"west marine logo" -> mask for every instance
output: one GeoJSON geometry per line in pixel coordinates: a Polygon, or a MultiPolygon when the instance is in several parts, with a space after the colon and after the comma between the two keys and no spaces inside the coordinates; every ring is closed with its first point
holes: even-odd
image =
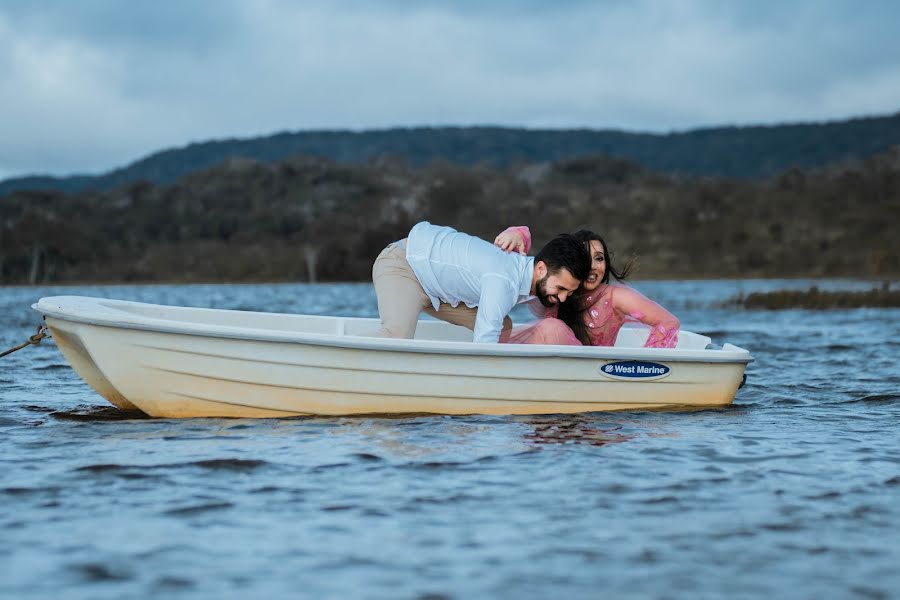
{"type": "Polygon", "coordinates": [[[659,363],[644,361],[620,361],[606,364],[600,367],[601,374],[614,379],[635,380],[642,380],[644,381],[661,378],[667,376],[671,371],[670,367],[659,363]]]}

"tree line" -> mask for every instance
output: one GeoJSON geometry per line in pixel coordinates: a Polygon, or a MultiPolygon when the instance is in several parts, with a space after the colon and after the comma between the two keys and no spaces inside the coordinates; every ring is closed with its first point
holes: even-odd
{"type": "Polygon", "coordinates": [[[415,222],[425,219],[490,239],[508,225],[530,225],[536,248],[555,234],[587,226],[605,237],[616,260],[638,257],[637,278],[808,277],[888,277],[900,274],[900,238],[895,231],[900,221],[900,146],[868,159],[817,169],[792,169],[763,180],[673,175],[653,171],[627,160],[595,155],[546,163],[465,166],[443,161],[413,166],[398,158],[380,157],[355,166],[303,155],[272,163],[236,158],[166,185],[140,181],[108,191],[19,191],[0,199],[0,284],[124,282],[369,281],[372,261],[386,244],[404,236],[415,222]]]}
{"type": "Polygon", "coordinates": [[[782,124],[769,126],[717,127],[659,134],[583,129],[558,130],[490,127],[427,127],[358,131],[297,131],[244,139],[213,140],[164,150],[102,175],[77,175],[69,177],[31,176],[0,181],[0,196],[16,191],[40,189],[76,192],[92,189],[108,190],[140,180],[161,184],[174,183],[186,175],[215,166],[233,157],[243,157],[271,164],[298,155],[318,156],[344,164],[362,164],[381,156],[391,155],[420,168],[440,159],[468,167],[485,164],[502,167],[519,164],[558,161],[599,154],[634,161],[653,171],[682,175],[751,178],[772,177],[792,167],[814,168],[842,161],[867,158],[900,143],[900,113],[893,115],[817,123],[782,124]]]}

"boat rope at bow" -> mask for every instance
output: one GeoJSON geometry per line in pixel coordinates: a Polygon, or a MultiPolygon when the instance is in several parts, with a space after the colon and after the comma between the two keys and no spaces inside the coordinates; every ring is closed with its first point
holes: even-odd
{"type": "Polygon", "coordinates": [[[50,337],[48,333],[48,329],[46,325],[38,325],[36,334],[29,337],[28,341],[20,345],[0,353],[0,358],[4,357],[29,345],[37,345],[45,338],[50,337]]]}

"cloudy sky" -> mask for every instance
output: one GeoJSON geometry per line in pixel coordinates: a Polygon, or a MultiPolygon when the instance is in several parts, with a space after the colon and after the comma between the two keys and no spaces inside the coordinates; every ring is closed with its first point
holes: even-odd
{"type": "Polygon", "coordinates": [[[900,112],[900,2],[889,0],[594,0],[590,1],[436,0],[165,0],[142,2],[115,0],[0,0],[0,178],[29,173],[102,172],[161,149],[209,139],[256,136],[285,130],[381,128],[402,125],[474,125],[611,128],[659,132],[725,124],[750,124],[833,119],[900,112]]]}

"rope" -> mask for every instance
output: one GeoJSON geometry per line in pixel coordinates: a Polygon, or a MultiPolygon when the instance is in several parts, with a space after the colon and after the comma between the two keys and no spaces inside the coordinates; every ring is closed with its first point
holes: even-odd
{"type": "Polygon", "coordinates": [[[29,337],[29,340],[22,344],[1,353],[0,354],[0,358],[4,357],[29,345],[37,345],[45,338],[50,337],[48,334],[48,329],[46,325],[41,325],[37,327],[37,333],[29,337]]]}

